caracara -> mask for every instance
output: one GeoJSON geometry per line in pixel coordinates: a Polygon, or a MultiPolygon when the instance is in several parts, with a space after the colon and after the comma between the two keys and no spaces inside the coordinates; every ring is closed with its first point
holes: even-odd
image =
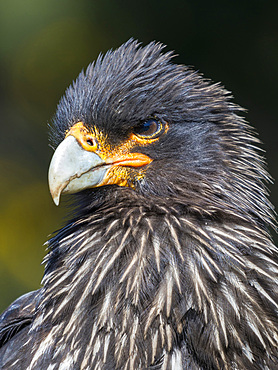
{"type": "Polygon", "coordinates": [[[275,226],[273,208],[268,200],[265,184],[269,179],[252,130],[240,115],[242,109],[231,102],[231,95],[218,84],[213,84],[189,68],[172,63],[172,53],[162,53],[163,45],[153,42],[142,48],[136,41],[130,40],[114,51],[110,51],[89,66],[66,91],[58,106],[50,131],[51,145],[55,149],[49,170],[49,186],[54,201],[58,206],[61,195],[71,193],[72,208],[66,225],[49,240],[42,287],[17,299],[0,317],[0,369],[45,369],[49,370],[78,369],[170,369],[211,370],[278,369],[278,266],[277,249],[272,242],[268,228],[275,226]]]}

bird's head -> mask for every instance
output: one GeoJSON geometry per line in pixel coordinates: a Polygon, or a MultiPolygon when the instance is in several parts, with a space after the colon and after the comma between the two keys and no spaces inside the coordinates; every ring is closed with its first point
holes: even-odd
{"type": "Polygon", "coordinates": [[[154,42],[142,48],[136,41],[130,40],[114,51],[110,51],[88,67],[67,90],[58,106],[51,130],[52,145],[56,149],[49,169],[49,184],[54,201],[57,205],[62,193],[75,193],[85,189],[91,189],[92,193],[98,188],[111,185],[122,191],[128,191],[141,197],[147,197],[151,200],[179,199],[181,203],[209,212],[213,212],[221,207],[240,210],[250,215],[255,209],[256,217],[266,220],[271,218],[262,181],[267,175],[263,168],[261,160],[253,148],[255,140],[248,125],[236,114],[241,109],[230,102],[230,94],[217,84],[213,84],[185,66],[172,63],[172,53],[162,53],[163,45],[154,42]]]}

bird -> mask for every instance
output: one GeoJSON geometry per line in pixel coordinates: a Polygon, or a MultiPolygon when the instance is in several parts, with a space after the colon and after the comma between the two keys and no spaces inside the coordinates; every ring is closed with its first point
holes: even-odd
{"type": "Polygon", "coordinates": [[[69,202],[67,222],[46,241],[48,253],[44,259],[45,271],[40,289],[26,294],[14,301],[0,317],[0,369],[167,369],[213,370],[278,369],[278,255],[269,230],[276,230],[275,211],[269,200],[268,183],[271,179],[260,149],[261,144],[255,131],[245,119],[245,110],[234,103],[232,95],[221,84],[213,82],[192,68],[173,62],[174,53],[165,49],[165,45],[154,41],[144,46],[138,40],[130,39],[119,47],[101,55],[83,71],[66,91],[58,104],[56,113],[50,124],[50,142],[54,151],[49,168],[49,188],[56,206],[62,197],[69,202]]]}

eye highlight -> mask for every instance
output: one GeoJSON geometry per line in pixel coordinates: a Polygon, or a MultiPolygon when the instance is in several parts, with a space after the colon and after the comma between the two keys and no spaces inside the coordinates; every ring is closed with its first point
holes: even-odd
{"type": "Polygon", "coordinates": [[[134,131],[134,134],[141,138],[152,139],[156,138],[157,137],[164,132],[164,126],[165,126],[160,120],[153,118],[151,118],[134,128],[133,133],[134,131]]]}

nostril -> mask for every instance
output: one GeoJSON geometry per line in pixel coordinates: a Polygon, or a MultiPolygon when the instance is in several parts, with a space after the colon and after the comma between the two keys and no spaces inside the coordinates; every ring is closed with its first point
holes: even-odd
{"type": "Polygon", "coordinates": [[[94,139],[87,139],[87,144],[91,146],[94,146],[95,144],[93,140],[94,139]]]}

